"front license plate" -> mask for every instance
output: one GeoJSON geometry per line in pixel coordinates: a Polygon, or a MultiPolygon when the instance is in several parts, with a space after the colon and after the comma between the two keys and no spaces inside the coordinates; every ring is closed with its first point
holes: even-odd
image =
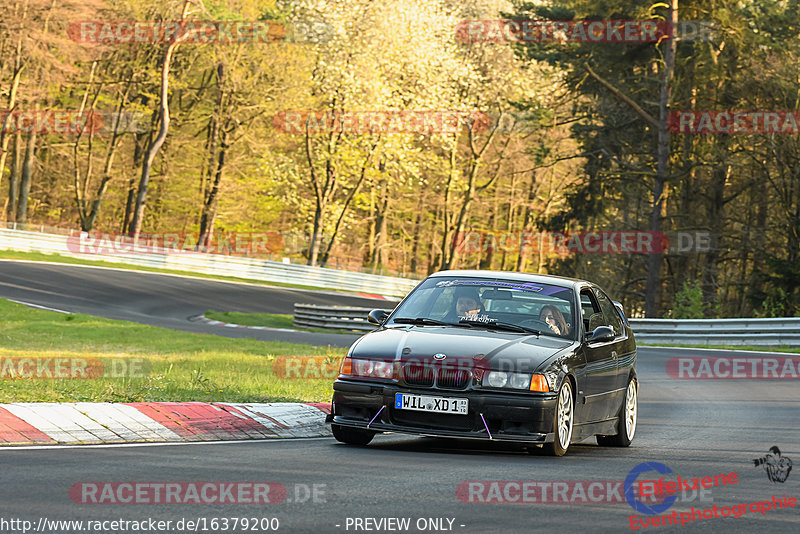
{"type": "Polygon", "coordinates": [[[468,399],[458,398],[450,398],[400,393],[396,393],[395,402],[395,408],[400,409],[439,413],[446,413],[467,415],[468,411],[468,399]]]}

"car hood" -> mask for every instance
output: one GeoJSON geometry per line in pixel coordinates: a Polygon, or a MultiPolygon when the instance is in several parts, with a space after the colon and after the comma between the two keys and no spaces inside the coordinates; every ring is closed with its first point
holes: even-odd
{"type": "Polygon", "coordinates": [[[349,352],[353,358],[372,358],[384,360],[431,360],[434,354],[446,354],[446,362],[454,359],[481,359],[486,361],[491,369],[531,372],[548,359],[577,342],[544,335],[530,335],[453,327],[423,326],[408,326],[379,329],[360,338],[349,352]]]}

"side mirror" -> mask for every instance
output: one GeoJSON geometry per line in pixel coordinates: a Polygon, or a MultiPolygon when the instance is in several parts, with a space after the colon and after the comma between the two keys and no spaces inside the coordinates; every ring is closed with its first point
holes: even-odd
{"type": "Polygon", "coordinates": [[[378,309],[374,309],[368,313],[367,319],[371,323],[378,325],[383,325],[387,319],[389,315],[386,310],[378,309]]]}
{"type": "Polygon", "coordinates": [[[598,342],[602,342],[609,341],[613,340],[616,336],[612,327],[606,326],[599,326],[587,336],[587,341],[591,343],[598,342]]]}

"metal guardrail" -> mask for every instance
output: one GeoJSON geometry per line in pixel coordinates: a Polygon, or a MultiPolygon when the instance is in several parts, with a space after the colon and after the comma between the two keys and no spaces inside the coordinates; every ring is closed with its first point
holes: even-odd
{"type": "Polygon", "coordinates": [[[692,344],[709,345],[800,346],[800,318],[736,318],[732,319],[687,319],[681,320],[659,319],[629,319],[637,341],[649,344],[692,344]]]}
{"type": "Polygon", "coordinates": [[[295,303],[294,308],[294,325],[303,327],[342,330],[353,330],[367,332],[374,330],[377,326],[368,322],[367,315],[373,308],[348,307],[336,306],[325,306],[295,303]]]}
{"type": "MultiPolygon", "coordinates": [[[[657,319],[629,319],[636,339],[639,343],[651,344],[730,345],[778,346],[783,345],[800,346],[800,318],[778,318],[766,319],[745,318],[737,319],[681,320],[657,319]]],[[[338,307],[303,304],[295,304],[294,315],[295,324],[299,326],[327,329],[346,329],[366,332],[374,330],[375,326],[367,321],[367,315],[371,308],[338,307]]]]}
{"type": "Polygon", "coordinates": [[[389,296],[404,296],[418,284],[418,280],[286,263],[250,258],[195,252],[165,253],[118,253],[112,254],[75,252],[81,250],[77,244],[79,237],[0,228],[0,250],[47,253],[90,260],[129,264],[154,268],[177,270],[262,281],[287,283],[331,289],[352,291],[389,296]]]}

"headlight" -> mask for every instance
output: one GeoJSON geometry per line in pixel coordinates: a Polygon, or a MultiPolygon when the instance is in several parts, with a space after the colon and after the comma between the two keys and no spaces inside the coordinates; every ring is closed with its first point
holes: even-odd
{"type": "Polygon", "coordinates": [[[488,374],[487,379],[488,385],[492,387],[503,387],[507,385],[508,379],[508,373],[502,372],[493,371],[488,374]]]}
{"type": "Polygon", "coordinates": [[[375,361],[373,363],[372,376],[378,378],[392,379],[393,374],[393,369],[394,367],[393,362],[375,361]]]}
{"type": "Polygon", "coordinates": [[[394,376],[394,363],[390,361],[370,360],[365,359],[347,358],[350,362],[349,366],[345,363],[342,367],[342,375],[366,378],[371,378],[392,379],[394,376]],[[346,372],[349,368],[349,372],[346,372]]]}
{"type": "Polygon", "coordinates": [[[530,376],[523,374],[516,373],[512,373],[510,376],[508,385],[512,388],[517,389],[528,389],[530,382],[530,376]]]}
{"type": "Polygon", "coordinates": [[[489,386],[498,388],[525,389],[529,388],[531,378],[530,374],[504,372],[500,371],[490,371],[486,377],[484,384],[489,386]]]}

